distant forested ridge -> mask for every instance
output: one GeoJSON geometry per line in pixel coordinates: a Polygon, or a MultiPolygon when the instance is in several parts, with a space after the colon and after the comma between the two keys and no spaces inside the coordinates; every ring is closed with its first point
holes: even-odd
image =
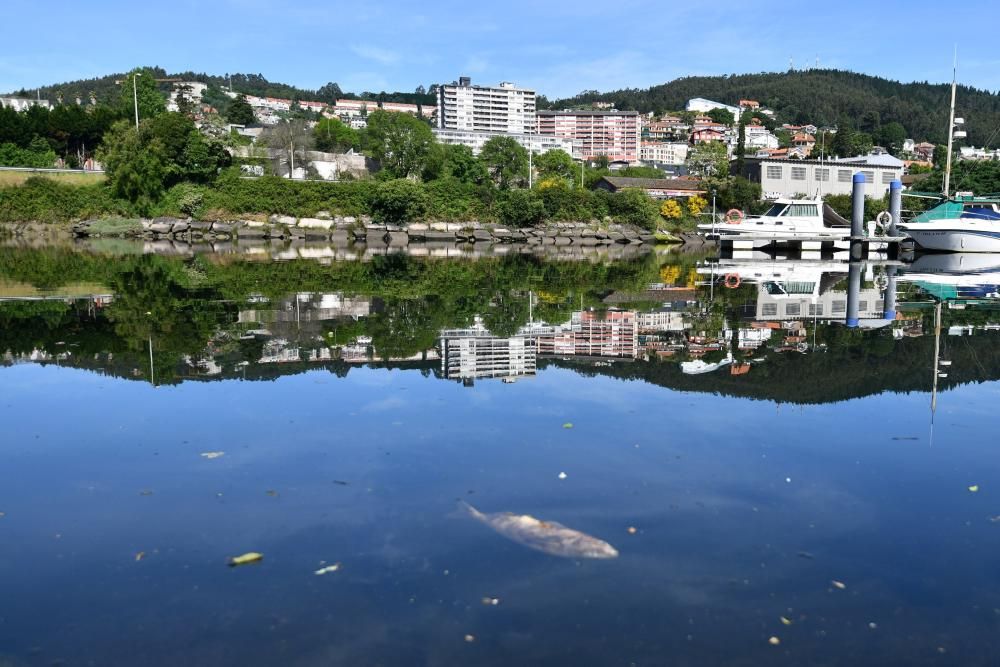
{"type": "MultiPolygon", "coordinates": [[[[375,99],[379,101],[431,105],[435,102],[435,96],[419,92],[379,92],[365,91],[356,94],[344,91],[334,82],[328,83],[316,90],[301,88],[278,82],[271,82],[261,74],[234,73],[230,75],[213,75],[188,71],[176,73],[169,73],[161,67],[150,67],[156,78],[203,82],[215,88],[228,88],[231,79],[233,89],[239,93],[265,97],[274,97],[304,101],[319,101],[332,104],[337,99],[375,99]]],[[[73,102],[77,97],[86,102],[92,95],[98,102],[112,103],[118,98],[120,87],[118,82],[125,77],[126,73],[114,73],[102,77],[72,81],[45,86],[33,90],[9,91],[15,94],[31,97],[39,96],[53,101],[61,98],[66,102],[73,102]]],[[[172,86],[169,82],[162,82],[161,87],[165,92],[172,86]]]]}
{"type": "MultiPolygon", "coordinates": [[[[645,89],[626,89],[610,92],[586,91],[575,97],[550,101],[549,108],[562,109],[597,101],[614,103],[618,109],[659,112],[683,110],[687,100],[698,96],[735,106],[742,99],[752,99],[777,112],[781,121],[836,126],[844,117],[858,130],[871,133],[880,126],[892,122],[901,122],[911,139],[940,143],[946,141],[950,94],[950,84],[904,83],[848,71],[816,69],[781,73],[686,77],[645,89]]],[[[1000,130],[1000,94],[959,85],[957,96],[957,115],[966,118],[969,146],[996,145],[1000,130]]]]}

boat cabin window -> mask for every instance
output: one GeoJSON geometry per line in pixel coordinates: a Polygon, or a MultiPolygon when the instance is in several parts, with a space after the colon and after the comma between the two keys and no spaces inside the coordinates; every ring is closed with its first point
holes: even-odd
{"type": "Polygon", "coordinates": [[[775,217],[782,214],[788,205],[784,204],[777,203],[772,205],[772,207],[763,215],[770,217],[775,217]]]}
{"type": "Polygon", "coordinates": [[[814,217],[818,216],[818,207],[814,204],[789,204],[787,215],[801,217],[814,217]]]}
{"type": "Polygon", "coordinates": [[[787,293],[780,284],[775,282],[768,281],[763,283],[763,286],[766,292],[771,295],[784,295],[787,293]]]}

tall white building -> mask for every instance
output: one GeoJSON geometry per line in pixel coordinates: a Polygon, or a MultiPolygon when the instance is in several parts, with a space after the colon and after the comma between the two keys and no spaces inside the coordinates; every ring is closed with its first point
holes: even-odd
{"type": "Polygon", "coordinates": [[[536,134],[536,99],[534,91],[516,87],[513,83],[504,82],[497,87],[472,86],[470,77],[461,77],[457,84],[444,84],[438,88],[438,102],[437,125],[442,129],[519,134],[536,134]]]}

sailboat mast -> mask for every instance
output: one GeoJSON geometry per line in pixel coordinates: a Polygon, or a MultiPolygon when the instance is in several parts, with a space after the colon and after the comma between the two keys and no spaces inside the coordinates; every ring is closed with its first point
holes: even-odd
{"type": "Polygon", "coordinates": [[[948,134],[946,165],[944,176],[944,188],[943,193],[946,198],[949,196],[952,159],[953,142],[955,125],[954,124],[955,114],[957,71],[957,49],[953,66],[953,80],[951,90],[951,98],[948,134]]]}

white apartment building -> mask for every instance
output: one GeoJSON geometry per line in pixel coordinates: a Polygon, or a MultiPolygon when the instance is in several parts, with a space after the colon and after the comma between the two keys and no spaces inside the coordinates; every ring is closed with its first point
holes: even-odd
{"type": "Polygon", "coordinates": [[[512,138],[526,149],[537,155],[552,150],[562,150],[571,155],[575,155],[579,148],[578,142],[561,137],[533,134],[515,134],[496,132],[483,132],[434,128],[433,132],[440,143],[452,145],[465,145],[472,149],[474,155],[478,155],[487,141],[495,136],[504,136],[512,138]]]}
{"type": "Polygon", "coordinates": [[[40,106],[51,110],[53,107],[49,100],[30,98],[8,97],[0,97],[0,108],[10,108],[18,112],[26,111],[28,109],[35,106],[40,106]]]}
{"type": "Polygon", "coordinates": [[[758,125],[745,125],[745,146],[747,150],[754,149],[775,149],[779,148],[780,143],[777,137],[764,126],[758,125]]]}
{"type": "MultiPolygon", "coordinates": [[[[832,290],[817,295],[816,285],[811,282],[791,282],[783,284],[784,293],[772,293],[763,285],[759,285],[755,319],[764,321],[791,320],[802,318],[837,321],[846,318],[847,308],[847,292],[842,290],[832,290]]],[[[859,297],[859,320],[883,320],[884,299],[881,291],[874,287],[860,290],[859,297]]]]}
{"type": "Polygon", "coordinates": [[[470,77],[461,77],[457,83],[440,85],[438,92],[437,126],[442,129],[517,134],[534,134],[536,130],[536,99],[534,91],[516,87],[513,83],[503,82],[497,87],[472,86],[470,77]]]}
{"type": "Polygon", "coordinates": [[[478,316],[473,326],[467,329],[441,331],[440,345],[442,372],[447,379],[461,380],[466,383],[482,378],[499,378],[509,382],[519,377],[530,376],[536,374],[537,348],[535,339],[527,334],[506,338],[494,337],[484,326],[478,316]]]}
{"type": "Polygon", "coordinates": [[[702,98],[692,98],[686,104],[686,111],[701,113],[706,113],[714,109],[724,109],[732,113],[735,119],[739,119],[742,110],[738,107],[702,98]]]}
{"type": "Polygon", "coordinates": [[[673,165],[681,165],[685,164],[689,148],[689,144],[680,142],[643,142],[640,146],[640,152],[639,159],[643,162],[652,162],[673,165]]]}

